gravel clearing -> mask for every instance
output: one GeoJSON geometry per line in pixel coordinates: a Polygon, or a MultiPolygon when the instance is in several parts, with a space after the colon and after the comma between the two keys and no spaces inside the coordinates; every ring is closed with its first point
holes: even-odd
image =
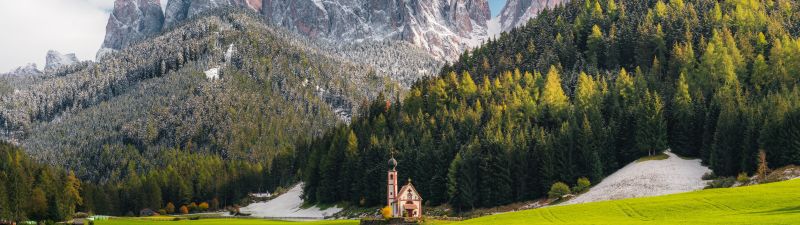
{"type": "Polygon", "coordinates": [[[332,207],[323,210],[315,206],[307,208],[301,208],[303,204],[302,196],[302,183],[300,183],[291,188],[289,191],[281,195],[270,201],[254,203],[240,209],[241,213],[249,213],[253,217],[280,218],[302,218],[311,219],[309,218],[323,219],[327,216],[330,216],[342,210],[342,208],[332,207]]]}
{"type": "Polygon", "coordinates": [[[559,205],[564,205],[622,199],[664,195],[677,193],[688,192],[703,189],[706,185],[706,181],[702,180],[702,176],[707,173],[712,171],[706,167],[701,165],[701,159],[685,160],[668,151],[664,152],[670,157],[663,160],[653,160],[641,162],[633,162],[607,177],[600,183],[593,187],[587,192],[565,202],[559,205]]]}

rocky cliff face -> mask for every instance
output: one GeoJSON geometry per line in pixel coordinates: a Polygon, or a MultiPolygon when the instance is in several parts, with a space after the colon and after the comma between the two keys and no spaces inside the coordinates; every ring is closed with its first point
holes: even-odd
{"type": "MultiPolygon", "coordinates": [[[[216,8],[230,6],[246,8],[260,11],[269,22],[311,37],[327,39],[336,42],[354,42],[382,40],[400,40],[407,41],[429,52],[438,58],[453,60],[465,49],[477,45],[487,38],[487,21],[491,18],[487,0],[294,0],[290,1],[284,0],[169,0],[164,15],[163,28],[169,28],[202,12],[216,8]]],[[[114,43],[118,28],[123,26],[109,26],[109,35],[114,43]]],[[[117,8],[123,8],[124,12],[132,11],[124,7],[115,7],[115,13],[109,21],[115,21],[117,8]]],[[[125,44],[117,44],[109,47],[117,50],[125,44]]],[[[130,6],[130,1],[117,1],[129,3],[119,5],[130,6]]],[[[133,14],[146,16],[150,14],[133,14]]],[[[138,34],[136,31],[127,34],[138,34]]],[[[130,13],[120,13],[126,15],[130,13]]]]}
{"type": "Polygon", "coordinates": [[[551,8],[566,2],[566,0],[509,0],[498,16],[499,17],[500,29],[503,31],[509,31],[516,27],[524,25],[530,19],[537,16],[539,12],[544,9],[551,8]]]}
{"type": "Polygon", "coordinates": [[[52,71],[57,69],[63,66],[71,65],[79,61],[79,60],[74,53],[66,54],[62,54],[55,50],[51,50],[47,52],[45,68],[44,67],[45,71],[52,71]]]}
{"type": "MultiPolygon", "coordinates": [[[[565,0],[509,0],[500,17],[495,19],[493,31],[489,31],[490,12],[487,0],[168,0],[164,15],[160,14],[159,0],[116,0],[114,12],[109,20],[104,48],[119,49],[140,38],[159,31],[163,28],[170,28],[183,21],[204,11],[230,6],[246,8],[260,11],[267,21],[313,38],[325,39],[340,43],[350,43],[366,41],[399,40],[406,41],[425,50],[438,59],[447,60],[455,60],[464,50],[478,45],[498,31],[507,31],[521,24],[537,14],[541,9],[558,4],[565,0]]],[[[109,52],[105,49],[101,53],[109,52]]]]}
{"type": "Polygon", "coordinates": [[[98,54],[98,58],[102,57],[102,53],[107,53],[109,49],[118,50],[128,46],[133,42],[137,41],[160,32],[164,22],[164,17],[161,6],[160,0],[116,0],[114,4],[114,8],[106,27],[106,35],[102,48],[98,54]]]}
{"type": "Polygon", "coordinates": [[[168,0],[166,4],[167,4],[164,14],[165,14],[164,28],[170,28],[183,21],[195,15],[210,9],[222,7],[233,6],[248,8],[253,10],[260,11],[262,7],[262,0],[168,0]]]}
{"type": "Polygon", "coordinates": [[[340,41],[385,40],[404,40],[422,48],[441,59],[455,59],[464,49],[482,42],[487,36],[487,21],[490,17],[487,0],[342,0],[332,1],[310,0],[299,0],[290,2],[279,0],[264,0],[262,12],[268,21],[306,35],[340,41]]]}

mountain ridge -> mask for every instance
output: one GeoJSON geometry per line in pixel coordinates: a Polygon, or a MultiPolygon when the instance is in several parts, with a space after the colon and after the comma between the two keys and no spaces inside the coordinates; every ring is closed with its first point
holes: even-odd
{"type": "MultiPolygon", "coordinates": [[[[168,0],[164,12],[159,11],[161,5],[158,0],[117,0],[107,27],[107,34],[102,48],[98,53],[98,59],[110,51],[121,49],[134,42],[156,34],[160,30],[166,30],[202,12],[227,7],[242,8],[252,10],[262,15],[268,22],[315,39],[324,39],[334,43],[394,40],[407,42],[428,52],[436,58],[445,61],[455,61],[463,51],[473,48],[488,40],[494,35],[489,26],[492,19],[487,0],[445,0],[423,1],[381,0],[376,1],[312,0],[283,1],[279,0],[231,0],[209,1],[168,0]]],[[[504,14],[498,17],[503,26],[501,31],[509,31],[535,15],[539,10],[555,5],[548,2],[557,0],[537,0],[545,3],[524,4],[514,0],[504,7],[504,14]]]]}

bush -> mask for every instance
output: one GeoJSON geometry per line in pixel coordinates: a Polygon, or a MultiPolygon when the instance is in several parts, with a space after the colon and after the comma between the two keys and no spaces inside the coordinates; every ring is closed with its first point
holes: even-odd
{"type": "Polygon", "coordinates": [[[167,215],[167,213],[165,209],[159,209],[158,212],[160,215],[167,215]]]}
{"type": "Polygon", "coordinates": [[[551,187],[550,191],[548,192],[548,196],[551,198],[560,198],[565,195],[570,194],[571,194],[570,189],[568,185],[562,182],[555,182],[551,187]]]}
{"type": "Polygon", "coordinates": [[[172,202],[168,202],[165,208],[166,214],[171,214],[175,213],[175,206],[172,202]]]}
{"type": "Polygon", "coordinates": [[[736,180],[732,177],[724,177],[711,181],[705,189],[718,188],[727,188],[733,186],[736,180]]]}
{"type": "Polygon", "coordinates": [[[207,211],[209,208],[209,204],[207,202],[203,202],[201,203],[197,206],[200,211],[207,211]]]}
{"type": "Polygon", "coordinates": [[[197,212],[198,210],[198,205],[196,203],[192,202],[188,207],[188,210],[191,212],[197,212]]]}
{"type": "Polygon", "coordinates": [[[391,206],[387,205],[381,209],[381,213],[383,217],[383,218],[387,219],[392,217],[392,210],[391,206]]]}
{"type": "Polygon", "coordinates": [[[573,187],[573,193],[581,193],[587,190],[588,190],[591,185],[591,184],[588,178],[582,177],[577,180],[577,182],[576,186],[573,187]]]}
{"type": "Polygon", "coordinates": [[[708,172],[706,173],[702,176],[702,180],[713,180],[717,178],[717,176],[712,172],[708,172]]]}
{"type": "Polygon", "coordinates": [[[736,179],[738,182],[743,183],[747,183],[749,180],[749,178],[746,172],[742,172],[741,174],[740,172],[736,179]]]}
{"type": "Polygon", "coordinates": [[[183,214],[188,214],[189,212],[189,210],[186,205],[182,205],[179,210],[180,213],[183,214]]]}

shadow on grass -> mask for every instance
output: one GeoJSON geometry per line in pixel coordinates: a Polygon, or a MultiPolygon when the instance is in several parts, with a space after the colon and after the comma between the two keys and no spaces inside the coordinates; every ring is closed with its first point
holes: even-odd
{"type": "Polygon", "coordinates": [[[753,214],[759,214],[774,215],[787,214],[791,214],[800,213],[800,206],[791,206],[793,207],[788,207],[777,209],[765,211],[757,212],[753,212],[753,214]]]}

